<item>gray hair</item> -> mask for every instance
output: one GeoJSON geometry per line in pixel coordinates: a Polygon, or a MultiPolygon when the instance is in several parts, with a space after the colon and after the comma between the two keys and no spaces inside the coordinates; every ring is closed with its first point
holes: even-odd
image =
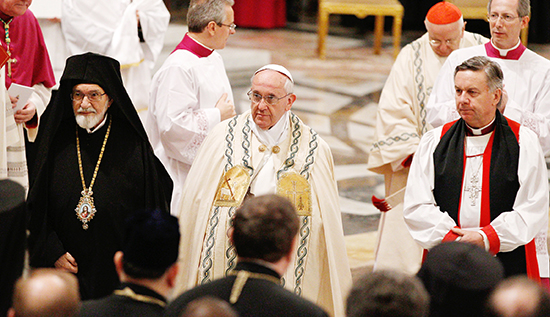
{"type": "MultiPolygon", "coordinates": [[[[530,7],[530,0],[518,0],[518,4],[517,13],[519,17],[529,16],[531,8],[530,7]]],[[[491,8],[492,0],[489,0],[487,7],[487,10],[490,14],[491,12],[491,8]]]]}
{"type": "Polygon", "coordinates": [[[468,70],[476,72],[477,71],[484,71],[485,73],[488,86],[491,93],[498,89],[503,89],[503,73],[499,65],[495,62],[484,56],[474,56],[456,67],[454,73],[454,77],[460,71],[464,71],[468,70]]]}
{"type": "Polygon", "coordinates": [[[189,32],[196,33],[201,33],[205,28],[209,22],[213,21],[219,25],[224,22],[226,6],[234,6],[234,0],[191,0],[187,15],[187,20],[189,32]]]}

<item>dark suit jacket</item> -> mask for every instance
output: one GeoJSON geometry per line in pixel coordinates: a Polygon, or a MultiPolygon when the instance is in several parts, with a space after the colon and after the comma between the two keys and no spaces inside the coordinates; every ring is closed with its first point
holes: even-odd
{"type": "MultiPolygon", "coordinates": [[[[319,307],[312,303],[302,298],[270,280],[250,277],[247,281],[237,302],[231,306],[238,312],[240,317],[255,316],[269,317],[294,316],[319,316],[328,317],[328,314],[319,307]]],[[[166,309],[164,316],[171,317],[179,317],[188,304],[195,299],[206,296],[211,296],[219,298],[228,302],[236,276],[228,276],[210,283],[198,286],[184,293],[174,300],[166,309]]],[[[255,263],[245,262],[241,262],[236,265],[235,271],[244,270],[255,273],[259,273],[272,276],[279,279],[280,277],[276,272],[264,266],[255,263]]]]}
{"type": "Polygon", "coordinates": [[[145,296],[138,299],[127,296],[113,294],[101,299],[84,301],[81,308],[81,317],[104,316],[130,317],[139,316],[150,316],[155,317],[162,316],[164,309],[164,305],[160,305],[160,303],[166,304],[166,299],[159,294],[145,287],[134,284],[124,283],[117,290],[122,290],[129,287],[135,294],[145,296]]]}

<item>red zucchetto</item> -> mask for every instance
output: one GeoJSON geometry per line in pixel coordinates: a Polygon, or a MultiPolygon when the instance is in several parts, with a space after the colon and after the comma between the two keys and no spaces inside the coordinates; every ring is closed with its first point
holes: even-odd
{"type": "Polygon", "coordinates": [[[451,3],[447,2],[439,2],[430,8],[425,18],[431,23],[440,25],[449,24],[458,21],[462,16],[462,14],[458,7],[451,3]]]}

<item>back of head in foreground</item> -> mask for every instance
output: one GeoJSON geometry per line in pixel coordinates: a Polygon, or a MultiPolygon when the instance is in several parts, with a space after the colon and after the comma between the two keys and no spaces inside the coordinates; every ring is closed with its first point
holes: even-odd
{"type": "Polygon", "coordinates": [[[486,317],[537,317],[550,316],[550,294],[540,285],[536,282],[523,275],[519,275],[508,278],[500,283],[491,294],[487,302],[486,317]]]}
{"type": "Polygon", "coordinates": [[[233,232],[232,241],[235,247],[240,260],[247,259],[257,259],[274,263],[286,256],[292,251],[294,240],[298,231],[299,221],[293,205],[287,199],[277,195],[272,194],[255,197],[246,200],[242,206],[237,210],[233,222],[233,232]]]}
{"type": "Polygon", "coordinates": [[[28,278],[20,278],[16,284],[13,299],[13,305],[8,314],[9,317],[67,317],[78,316],[80,305],[80,298],[77,278],[70,273],[54,269],[36,269],[28,278]]]}
{"type": "Polygon", "coordinates": [[[198,298],[190,302],[186,307],[181,316],[182,317],[239,317],[238,313],[225,301],[218,298],[209,296],[198,298]]]}
{"type": "Polygon", "coordinates": [[[485,303],[489,294],[496,285],[503,279],[504,273],[503,267],[499,260],[478,246],[469,243],[455,242],[446,242],[436,246],[429,251],[417,275],[422,281],[430,296],[430,317],[441,316],[482,316],[485,303]]]}
{"type": "Polygon", "coordinates": [[[126,279],[136,280],[143,279],[157,279],[163,276],[176,262],[178,257],[180,236],[179,227],[177,218],[163,211],[158,210],[145,210],[136,212],[128,217],[125,226],[125,232],[121,251],[124,274],[126,275],[126,279]]]}
{"type": "Polygon", "coordinates": [[[408,275],[395,271],[376,271],[360,278],[354,285],[348,296],[346,304],[346,317],[424,317],[428,316],[429,308],[429,296],[421,282],[417,277],[408,275]]]}

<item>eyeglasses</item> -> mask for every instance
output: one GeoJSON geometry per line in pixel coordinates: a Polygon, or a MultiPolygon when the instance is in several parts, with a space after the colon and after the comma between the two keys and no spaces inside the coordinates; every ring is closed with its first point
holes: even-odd
{"type": "Polygon", "coordinates": [[[254,103],[260,103],[263,98],[267,104],[272,105],[276,105],[279,101],[280,100],[292,94],[293,93],[289,93],[284,96],[280,97],[279,98],[273,95],[262,96],[262,95],[252,91],[249,91],[247,94],[249,98],[249,100],[253,102],[254,103]]]}
{"type": "MultiPolygon", "coordinates": [[[[444,43],[448,46],[449,46],[458,42],[461,38],[460,35],[459,37],[452,39],[445,40],[444,43]]],[[[431,39],[432,40],[429,40],[430,45],[437,47],[441,45],[442,43],[443,42],[439,40],[435,40],[431,39]]]]}
{"type": "Polygon", "coordinates": [[[85,98],[83,97],[87,97],[90,102],[99,102],[106,93],[101,93],[98,91],[93,91],[87,94],[79,91],[74,91],[71,95],[71,100],[74,101],[80,102],[85,98]]]}
{"type": "Polygon", "coordinates": [[[237,25],[233,23],[230,24],[218,23],[219,26],[226,26],[232,31],[234,31],[236,29],[237,25]]]}
{"type": "Polygon", "coordinates": [[[496,13],[492,13],[488,15],[487,16],[488,21],[493,22],[497,22],[499,18],[508,23],[510,23],[514,21],[516,19],[522,17],[517,16],[513,16],[508,14],[500,15],[496,13]]]}

